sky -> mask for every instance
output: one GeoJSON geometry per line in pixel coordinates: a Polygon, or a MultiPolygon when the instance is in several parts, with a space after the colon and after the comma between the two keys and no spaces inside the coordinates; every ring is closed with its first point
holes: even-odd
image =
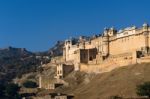
{"type": "Polygon", "coordinates": [[[30,51],[34,51],[34,52],[47,50],[55,44],[59,40],[64,40],[71,37],[77,37],[81,35],[90,36],[102,33],[105,27],[114,27],[117,29],[121,29],[135,25],[140,28],[144,22],[150,23],[150,0],[0,0],[0,48],[2,48],[10,46],[20,48],[25,48],[30,51]]]}

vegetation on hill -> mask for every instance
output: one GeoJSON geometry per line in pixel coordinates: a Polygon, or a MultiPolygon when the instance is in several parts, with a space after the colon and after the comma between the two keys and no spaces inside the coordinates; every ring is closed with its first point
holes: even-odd
{"type": "Polygon", "coordinates": [[[36,88],[37,86],[36,82],[30,81],[25,81],[23,84],[24,87],[29,88],[36,88]]]}
{"type": "Polygon", "coordinates": [[[21,75],[27,73],[31,72],[35,72],[37,68],[40,64],[40,60],[36,58],[35,54],[30,52],[25,49],[20,48],[16,48],[8,47],[9,48],[1,49],[0,50],[0,81],[7,82],[11,81],[13,78],[17,77],[21,77],[21,75]]]}
{"type": "MultiPolygon", "coordinates": [[[[0,50],[0,96],[3,96],[6,91],[5,89],[7,84],[13,81],[11,80],[15,78],[20,78],[25,74],[36,72],[39,70],[39,65],[40,67],[41,63],[45,63],[49,62],[51,57],[53,57],[57,56],[62,55],[62,50],[64,43],[63,41],[58,41],[54,47],[53,47],[47,51],[43,52],[35,52],[35,53],[28,51],[24,48],[17,48],[9,47],[1,49],[0,50]]],[[[24,83],[24,86],[28,88],[31,87],[37,87],[37,84],[34,82],[29,82],[29,81],[24,83]]]]}
{"type": "Polygon", "coordinates": [[[140,96],[146,96],[150,98],[150,82],[144,82],[144,83],[137,86],[137,94],[140,96]]]}
{"type": "Polygon", "coordinates": [[[19,92],[20,88],[17,84],[10,83],[8,84],[0,84],[0,99],[21,99],[21,97],[18,92],[19,92]]]}

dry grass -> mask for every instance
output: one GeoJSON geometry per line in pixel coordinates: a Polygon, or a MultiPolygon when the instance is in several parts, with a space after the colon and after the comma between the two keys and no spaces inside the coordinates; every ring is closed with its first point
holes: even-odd
{"type": "Polygon", "coordinates": [[[146,63],[148,64],[138,64],[136,65],[126,66],[112,70],[111,72],[100,74],[91,77],[86,74],[81,73],[82,76],[83,74],[83,77],[80,77],[79,74],[75,74],[74,77],[71,73],[72,76],[66,78],[68,82],[70,78],[70,85],[73,85],[69,88],[65,88],[57,89],[61,92],[65,92],[70,94],[71,93],[75,95],[75,99],[109,99],[110,96],[119,96],[128,98],[131,97],[137,97],[136,92],[136,85],[140,84],[146,81],[150,81],[150,63],[146,63]],[[88,79],[88,83],[85,83],[85,80],[88,79]],[[79,77],[76,77],[77,76],[79,77]],[[80,78],[82,79],[79,79],[80,78]],[[81,83],[78,83],[79,82],[81,83]]]}

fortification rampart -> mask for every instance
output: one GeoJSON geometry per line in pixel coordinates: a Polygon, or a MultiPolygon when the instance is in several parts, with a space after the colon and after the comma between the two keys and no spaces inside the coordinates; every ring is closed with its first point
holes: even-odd
{"type": "Polygon", "coordinates": [[[95,35],[92,37],[81,37],[78,39],[76,39],[72,38],[65,41],[64,49],[63,58],[66,63],[70,61],[74,64],[75,68],[75,70],[87,71],[97,71],[101,72],[104,71],[108,71],[114,68],[127,65],[134,64],[142,62],[148,62],[149,60],[149,58],[142,58],[150,55],[150,29],[149,25],[145,23],[141,28],[138,28],[134,26],[123,29],[118,31],[113,28],[105,28],[104,32],[99,35],[95,35]]]}

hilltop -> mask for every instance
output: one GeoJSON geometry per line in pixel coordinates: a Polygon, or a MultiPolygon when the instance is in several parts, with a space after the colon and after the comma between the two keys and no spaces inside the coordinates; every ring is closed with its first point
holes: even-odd
{"type": "Polygon", "coordinates": [[[45,56],[55,57],[58,56],[62,56],[63,54],[64,41],[57,41],[55,45],[54,43],[54,46],[53,46],[46,51],[40,52],[35,52],[36,55],[45,56]]]}
{"type": "Polygon", "coordinates": [[[29,51],[28,51],[24,48],[15,48],[10,46],[6,48],[1,48],[0,51],[0,56],[1,60],[3,58],[15,57],[14,58],[26,57],[27,56],[33,55],[33,53],[29,51]]]}

